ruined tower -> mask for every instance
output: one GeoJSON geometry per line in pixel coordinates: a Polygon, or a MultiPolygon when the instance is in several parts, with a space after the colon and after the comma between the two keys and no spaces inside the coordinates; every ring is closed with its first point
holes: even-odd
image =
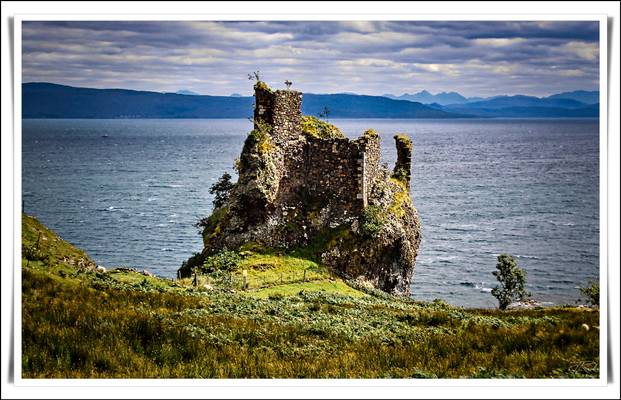
{"type": "MultiPolygon", "coordinates": [[[[239,178],[226,204],[203,221],[204,258],[224,248],[234,249],[248,243],[284,250],[309,246],[316,251],[315,257],[336,273],[346,278],[363,278],[379,288],[390,292],[404,294],[409,293],[409,287],[420,240],[420,225],[418,215],[409,196],[411,157],[411,142],[405,134],[396,136],[398,160],[392,173],[380,165],[380,136],[371,129],[355,140],[348,139],[334,126],[313,117],[301,116],[302,93],[290,90],[271,90],[264,82],[258,82],[255,87],[254,130],[249,133],[240,157],[239,178]]],[[[181,277],[187,272],[180,270],[181,277]]]]}

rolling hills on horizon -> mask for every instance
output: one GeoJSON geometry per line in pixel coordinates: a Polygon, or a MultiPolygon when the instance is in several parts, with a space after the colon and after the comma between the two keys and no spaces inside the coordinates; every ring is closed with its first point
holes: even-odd
{"type": "MultiPolygon", "coordinates": [[[[599,98],[599,92],[578,91],[561,93],[542,98],[520,95],[485,98],[466,98],[455,92],[435,94],[423,91],[429,104],[406,99],[403,95],[399,97],[373,96],[350,93],[322,94],[304,93],[302,109],[303,113],[309,115],[319,115],[327,106],[330,118],[387,118],[418,119],[480,118],[516,117],[521,118],[595,118],[599,116],[599,103],[591,103],[599,98]],[[452,98],[458,103],[444,104],[452,98]]],[[[122,89],[100,89],[77,87],[41,82],[22,84],[22,118],[29,118],[244,118],[251,117],[254,97],[237,95],[227,96],[200,95],[186,90],[170,93],[122,89]]]]}
{"type": "MultiPolygon", "coordinates": [[[[22,87],[22,118],[246,118],[252,116],[253,96],[225,96],[191,95],[120,89],[102,89],[82,88],[46,83],[24,83],[22,87]]],[[[302,112],[308,115],[319,115],[327,106],[330,118],[465,118],[470,116],[437,109],[414,102],[394,100],[379,96],[370,96],[342,94],[321,95],[304,93],[302,112]]]]}

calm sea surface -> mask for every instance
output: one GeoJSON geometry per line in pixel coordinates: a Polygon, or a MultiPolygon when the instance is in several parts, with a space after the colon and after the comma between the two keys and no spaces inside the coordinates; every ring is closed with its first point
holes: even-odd
{"type": "MultiPolygon", "coordinates": [[[[496,256],[503,251],[515,255],[528,275],[528,288],[538,300],[556,303],[573,303],[580,295],[575,287],[599,276],[599,147],[598,120],[331,120],[352,138],[373,126],[382,135],[383,159],[392,169],[396,156],[392,136],[398,132],[407,132],[414,141],[412,195],[423,223],[423,239],[413,281],[413,298],[422,299],[442,298],[455,305],[492,307],[497,304],[489,292],[496,282],[491,273],[495,268],[496,256]]],[[[67,240],[84,249],[103,266],[132,266],[145,269],[172,278],[183,260],[201,249],[201,238],[193,223],[212,212],[210,187],[225,170],[234,175],[232,166],[252,125],[246,120],[23,120],[23,210],[35,216],[67,240]]]]}

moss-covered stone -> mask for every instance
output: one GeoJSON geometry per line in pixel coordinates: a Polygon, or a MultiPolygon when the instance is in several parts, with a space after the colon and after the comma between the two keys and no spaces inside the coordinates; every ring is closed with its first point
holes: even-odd
{"type": "Polygon", "coordinates": [[[302,133],[315,138],[326,139],[345,138],[342,132],[335,126],[331,124],[321,120],[313,116],[302,116],[300,126],[302,133]]]}
{"type": "Polygon", "coordinates": [[[263,81],[260,80],[255,83],[254,88],[256,90],[261,90],[271,92],[269,93],[273,92],[271,88],[263,81]]]}
{"type": "Polygon", "coordinates": [[[365,131],[363,135],[363,138],[369,139],[371,138],[375,138],[379,136],[378,132],[374,129],[369,129],[365,131]]]}

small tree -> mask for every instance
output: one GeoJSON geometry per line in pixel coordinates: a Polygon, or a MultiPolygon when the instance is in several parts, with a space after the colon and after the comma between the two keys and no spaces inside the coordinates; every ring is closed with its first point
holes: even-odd
{"type": "Polygon", "coordinates": [[[582,295],[586,297],[586,301],[589,305],[594,306],[599,306],[600,298],[600,286],[598,282],[593,281],[589,281],[588,285],[585,287],[579,287],[579,291],[580,291],[582,295]]]}
{"type": "Polygon", "coordinates": [[[248,74],[248,78],[249,80],[253,80],[257,82],[261,82],[260,71],[256,70],[258,71],[254,71],[252,74],[248,74]]]}
{"type": "Polygon", "coordinates": [[[493,274],[501,284],[492,289],[492,295],[498,299],[500,309],[505,310],[512,302],[517,300],[521,301],[531,296],[525,289],[526,279],[526,272],[518,266],[517,262],[513,256],[506,254],[502,254],[498,256],[496,270],[493,274]]]}
{"type": "Polygon", "coordinates": [[[214,208],[219,208],[223,206],[227,201],[229,197],[231,189],[235,186],[231,181],[231,176],[227,171],[219,178],[218,182],[212,185],[209,190],[210,193],[215,195],[213,202],[214,208]]]}

